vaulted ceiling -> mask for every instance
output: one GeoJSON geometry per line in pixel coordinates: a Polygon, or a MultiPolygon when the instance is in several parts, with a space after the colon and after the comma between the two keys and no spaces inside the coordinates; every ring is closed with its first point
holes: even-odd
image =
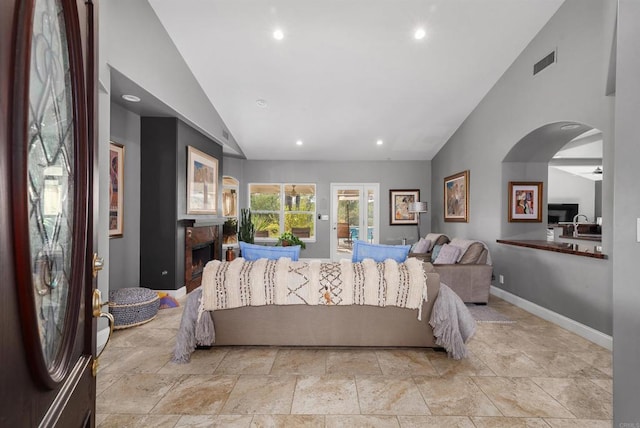
{"type": "Polygon", "coordinates": [[[433,157],[559,7],[562,0],[235,0],[148,0],[196,78],[248,159],[426,160],[433,157]],[[421,28],[426,34],[418,40],[414,32],[421,28]],[[280,30],[281,40],[274,37],[275,30],[280,30]]]}

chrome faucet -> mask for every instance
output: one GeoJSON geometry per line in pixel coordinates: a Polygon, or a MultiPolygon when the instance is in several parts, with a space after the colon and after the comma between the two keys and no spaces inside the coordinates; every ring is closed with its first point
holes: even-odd
{"type": "Polygon", "coordinates": [[[585,222],[588,222],[588,218],[586,215],[582,214],[576,214],[573,219],[573,237],[577,237],[579,236],[578,231],[578,227],[579,223],[578,219],[581,217],[584,217],[585,222]]]}

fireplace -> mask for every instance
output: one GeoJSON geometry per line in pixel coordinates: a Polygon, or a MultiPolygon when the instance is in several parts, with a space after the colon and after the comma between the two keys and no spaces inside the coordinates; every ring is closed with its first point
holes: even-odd
{"type": "Polygon", "coordinates": [[[202,275],[202,272],[206,263],[214,258],[214,247],[215,241],[209,242],[192,247],[192,259],[191,266],[192,270],[191,277],[192,279],[202,275]]]}
{"type": "Polygon", "coordinates": [[[185,284],[188,293],[189,292],[201,285],[203,269],[207,262],[215,259],[220,260],[219,247],[218,242],[219,238],[218,225],[211,226],[187,227],[185,238],[185,284]]]}

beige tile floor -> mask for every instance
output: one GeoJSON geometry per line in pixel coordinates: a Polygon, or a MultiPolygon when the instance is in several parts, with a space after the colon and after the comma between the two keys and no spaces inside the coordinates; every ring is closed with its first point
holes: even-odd
{"type": "Polygon", "coordinates": [[[517,322],[509,324],[479,324],[477,333],[468,344],[470,355],[466,360],[455,361],[432,349],[335,349],[256,347],[227,347],[196,351],[189,364],[174,364],[170,360],[182,308],[161,310],[156,319],[144,325],[116,332],[101,359],[97,385],[97,427],[452,427],[467,428],[502,427],[603,428],[612,426],[612,383],[611,352],[492,296],[490,305],[517,322]]]}

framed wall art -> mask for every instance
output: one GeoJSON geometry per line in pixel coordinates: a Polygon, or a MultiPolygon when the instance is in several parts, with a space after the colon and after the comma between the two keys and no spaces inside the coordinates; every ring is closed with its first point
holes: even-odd
{"type": "Polygon", "coordinates": [[[468,222],[469,194],[469,171],[467,170],[444,178],[444,222],[468,222]]]}
{"type": "Polygon", "coordinates": [[[191,146],[188,146],[187,189],[187,214],[216,214],[217,210],[218,160],[211,156],[191,146]]]}
{"type": "Polygon", "coordinates": [[[409,207],[411,203],[420,201],[420,190],[408,190],[392,189],[390,192],[390,225],[418,225],[418,218],[416,213],[409,212],[409,207]]]}
{"type": "Polygon", "coordinates": [[[110,177],[109,196],[109,238],[118,238],[123,236],[123,216],[124,194],[124,155],[125,149],[123,145],[112,142],[110,144],[110,160],[109,173],[110,177]]]}
{"type": "Polygon", "coordinates": [[[542,198],[543,182],[509,182],[509,205],[508,222],[542,222],[542,198]]]}

